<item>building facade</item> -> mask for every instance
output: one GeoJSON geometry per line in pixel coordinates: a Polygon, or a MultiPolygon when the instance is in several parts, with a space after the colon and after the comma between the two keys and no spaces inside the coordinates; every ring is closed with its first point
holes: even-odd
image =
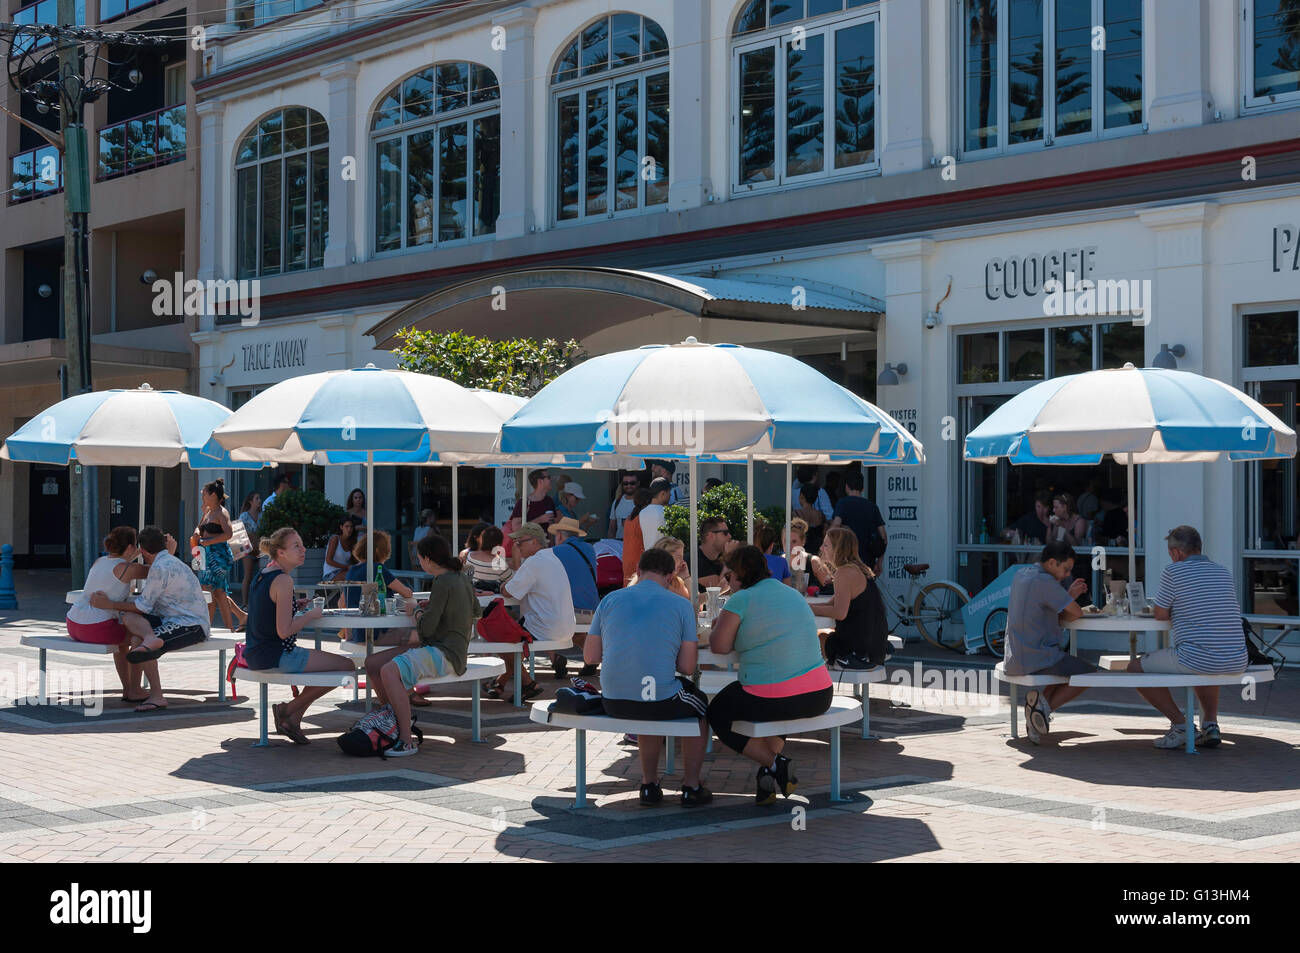
{"type": "MultiPolygon", "coordinates": [[[[198,240],[197,148],[192,138],[194,98],[191,83],[201,59],[190,41],[191,32],[218,5],[201,0],[91,0],[78,4],[78,20],[85,25],[168,37],[169,43],[140,49],[109,44],[95,76],[113,82],[108,92],[85,109],[90,159],[90,291],[92,386],[98,390],[141,386],[194,392],[197,317],[156,312],[153,282],[195,271],[198,240]]],[[[9,180],[0,214],[4,258],[0,276],[0,299],[4,306],[0,343],[0,425],[8,434],[62,397],[60,371],[68,357],[63,325],[64,203],[59,153],[33,126],[58,132],[57,110],[39,111],[35,100],[6,85],[0,127],[0,151],[8,158],[9,180]]],[[[3,462],[0,466],[0,538],[13,544],[19,565],[68,566],[68,468],[3,462]]],[[[97,468],[97,539],[113,525],[137,523],[139,470],[128,468],[97,468]]],[[[152,470],[147,515],[173,528],[194,491],[179,471],[152,470]]],[[[55,0],[26,3],[7,1],[4,20],[20,24],[57,23],[55,0]]],[[[30,66],[20,79],[29,84],[53,67],[49,64],[30,66]]],[[[11,71],[26,48],[11,50],[11,71]]],[[[51,42],[26,40],[38,50],[51,42]]]]}
{"type": "MultiPolygon", "coordinates": [[[[1286,0],[640,0],[615,10],[596,0],[451,4],[338,0],[294,9],[235,5],[210,33],[196,89],[201,149],[198,278],[261,280],[260,323],[208,318],[197,331],[199,393],[233,405],[287,374],[392,361],[402,326],[579,339],[591,353],[685,338],[753,344],[797,354],[905,421],[927,446],[926,466],[877,470],[874,485],[892,535],[887,575],[899,582],[904,562],[923,561],[974,591],[1033,550],[1007,535],[1042,490],[1136,507],[1141,575],[1150,589],[1167,559],[1161,538],[1179,522],[1200,527],[1210,555],[1235,569],[1246,610],[1296,615],[1296,472],[1293,464],[1145,466],[1130,502],[1119,469],[989,467],[961,460],[962,437],[1008,397],[1048,376],[1152,361],[1169,344],[1179,366],[1246,388],[1293,423],[1300,361],[1300,7],[1286,0]],[[1105,283],[1104,301],[1051,294],[1050,279],[1105,283]]],[[[389,472],[379,508],[396,527],[443,490],[442,477],[389,472]]],[[[783,499],[784,471],[760,469],[760,503],[783,499]]],[[[334,470],[312,476],[339,500],[359,475],[334,470]]],[[[1094,542],[1117,558],[1126,548],[1092,534],[1094,542]]]]}

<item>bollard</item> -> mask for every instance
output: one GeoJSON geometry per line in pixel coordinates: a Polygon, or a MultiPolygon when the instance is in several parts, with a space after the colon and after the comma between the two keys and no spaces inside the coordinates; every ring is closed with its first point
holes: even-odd
{"type": "Polygon", "coordinates": [[[13,546],[9,544],[0,545],[0,609],[17,609],[18,605],[15,588],[14,573],[13,546]]]}

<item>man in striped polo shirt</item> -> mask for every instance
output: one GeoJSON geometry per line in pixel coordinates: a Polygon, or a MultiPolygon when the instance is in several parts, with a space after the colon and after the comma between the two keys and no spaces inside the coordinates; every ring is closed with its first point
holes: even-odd
{"type": "MultiPolygon", "coordinates": [[[[1172,529],[1166,538],[1171,562],[1163,571],[1155,599],[1155,619],[1172,622],[1172,647],[1149,653],[1130,663],[1129,670],[1166,674],[1242,674],[1249,665],[1237,597],[1231,571],[1201,555],[1201,537],[1195,528],[1185,525],[1172,529]]],[[[1154,742],[1157,748],[1176,749],[1186,745],[1184,716],[1167,688],[1139,688],[1139,693],[1171,721],[1171,731],[1154,742]]],[[[1221,743],[1217,721],[1219,686],[1207,686],[1195,688],[1203,719],[1195,744],[1212,747],[1221,743]]]]}

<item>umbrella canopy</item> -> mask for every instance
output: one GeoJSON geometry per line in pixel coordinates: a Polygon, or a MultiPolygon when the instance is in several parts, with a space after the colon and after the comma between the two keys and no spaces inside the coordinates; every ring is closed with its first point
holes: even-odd
{"type": "Polygon", "coordinates": [[[1005,456],[1014,464],[1097,464],[1106,453],[1125,463],[1208,462],[1224,457],[1239,460],[1293,457],[1296,452],[1296,432],[1251,397],[1220,381],[1184,371],[1126,366],[1122,368],[1095,371],[1046,380],[1015,396],[966,436],[965,459],[988,463],[1005,456]]]}
{"type": "Polygon", "coordinates": [[[655,345],[594,357],[574,367],[546,386],[502,427],[500,450],[506,453],[613,453],[647,457],[695,457],[701,461],[732,459],[786,460],[796,454],[842,453],[845,461],[875,453],[882,426],[881,413],[797,358],[764,350],[725,344],[707,345],[690,338],[678,345],[655,345]]]}
{"type": "Polygon", "coordinates": [[[409,453],[426,459],[443,451],[491,453],[500,427],[502,415],[469,390],[443,378],[403,371],[367,367],[305,375],[276,384],[260,393],[213,430],[208,452],[232,451],[235,459],[259,459],[271,462],[313,462],[318,451],[326,454],[325,463],[339,463],[330,454],[409,453]]]}
{"type": "Polygon", "coordinates": [[[214,428],[230,417],[231,410],[213,401],[175,391],[155,391],[146,383],[139,388],[103,391],[72,396],[43,411],[14,433],[0,449],[0,458],[21,462],[68,464],[74,460],[85,465],[174,467],[184,462],[194,469],[225,469],[251,466],[232,461],[223,450],[212,456],[202,452],[214,428]]]}

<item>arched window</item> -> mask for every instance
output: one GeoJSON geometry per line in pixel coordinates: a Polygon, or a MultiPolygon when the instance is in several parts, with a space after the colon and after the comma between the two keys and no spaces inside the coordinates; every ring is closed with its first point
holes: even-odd
{"type": "Polygon", "coordinates": [[[556,120],[556,217],[558,221],[590,220],[667,204],[669,161],[669,90],[667,37],[656,22],[636,14],[617,13],[592,22],[562,50],[553,75],[552,90],[556,120]]]}
{"type": "Polygon", "coordinates": [[[242,140],[236,153],[237,269],[239,277],[260,277],[322,267],[328,231],[328,199],[329,177],[328,128],[322,116],[314,110],[294,106],[266,115],[242,140]]]}
{"type": "Polygon", "coordinates": [[[732,41],[736,119],[735,191],[747,191],[764,186],[802,182],[877,169],[876,99],[879,28],[878,3],[861,0],[750,0],[736,18],[732,41]]]}
{"type": "Polygon", "coordinates": [[[376,253],[463,240],[493,234],[500,211],[500,90],[494,73],[486,67],[466,62],[441,63],[409,76],[386,92],[374,114],[372,132],[375,175],[374,237],[376,253]]]}

